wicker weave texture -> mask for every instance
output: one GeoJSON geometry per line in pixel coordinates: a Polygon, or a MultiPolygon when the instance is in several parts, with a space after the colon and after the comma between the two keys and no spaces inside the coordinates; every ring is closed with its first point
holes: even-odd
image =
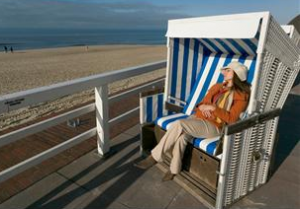
{"type": "MultiPolygon", "coordinates": [[[[232,140],[228,156],[228,164],[224,183],[225,185],[225,193],[223,199],[223,206],[227,206],[266,182],[270,164],[279,119],[276,118],[255,126],[246,130],[241,133],[235,134],[232,140]],[[260,156],[259,160],[254,160],[254,153],[258,153],[260,156]]],[[[261,68],[255,97],[259,102],[258,111],[263,112],[278,108],[282,108],[292,87],[300,68],[296,63],[300,65],[299,61],[300,49],[296,44],[298,43],[297,33],[292,41],[274,20],[271,16],[265,46],[263,50],[261,68]]]]}
{"type": "Polygon", "coordinates": [[[296,46],[296,45],[282,29],[280,25],[271,17],[268,31],[266,40],[265,49],[269,52],[271,53],[288,67],[293,69],[294,65],[294,62],[296,62],[300,53],[300,48],[296,46]]]}

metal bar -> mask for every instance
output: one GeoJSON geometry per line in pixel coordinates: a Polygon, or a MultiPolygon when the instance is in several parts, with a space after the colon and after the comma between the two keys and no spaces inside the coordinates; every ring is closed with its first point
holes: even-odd
{"type": "Polygon", "coordinates": [[[109,102],[110,104],[121,100],[132,95],[134,95],[141,92],[149,89],[149,87],[154,86],[156,86],[164,83],[165,78],[163,78],[158,80],[139,86],[135,88],[119,94],[109,97],[109,102]]]}
{"type": "Polygon", "coordinates": [[[139,111],[140,107],[137,107],[120,115],[110,120],[109,121],[109,125],[113,126],[114,125],[120,122],[121,121],[131,117],[139,113],[139,111]]]}
{"type": "Polygon", "coordinates": [[[167,65],[165,60],[161,61],[138,66],[123,69],[86,77],[64,82],[48,86],[33,89],[19,92],[7,95],[0,96],[0,114],[8,111],[35,104],[43,102],[50,101],[72,94],[99,86],[104,85],[120,80],[136,76],[156,70],[163,68],[167,65]]]}
{"type": "Polygon", "coordinates": [[[62,152],[78,144],[83,141],[92,137],[96,135],[96,128],[93,128],[73,138],[47,150],[24,161],[1,172],[0,173],[0,183],[20,173],[25,170],[38,164],[62,152]]]}
{"type": "Polygon", "coordinates": [[[95,104],[93,103],[94,104],[87,105],[83,107],[73,110],[43,121],[28,126],[9,133],[0,136],[0,147],[18,140],[23,138],[29,135],[34,134],[43,130],[61,123],[65,121],[79,116],[93,111],[95,110],[95,104]]]}
{"type": "Polygon", "coordinates": [[[279,116],[281,111],[281,109],[279,108],[273,110],[253,116],[241,121],[238,121],[237,123],[230,125],[228,125],[226,130],[224,134],[229,135],[240,132],[257,124],[274,118],[279,116]]]}

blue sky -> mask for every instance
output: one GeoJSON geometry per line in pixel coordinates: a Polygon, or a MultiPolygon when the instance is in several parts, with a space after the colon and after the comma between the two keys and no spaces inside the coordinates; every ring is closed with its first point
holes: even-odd
{"type": "Polygon", "coordinates": [[[271,13],[280,24],[285,24],[300,13],[300,0],[253,0],[249,1],[235,0],[0,0],[0,28],[75,28],[90,29],[115,28],[119,29],[123,28],[138,29],[165,29],[169,19],[227,14],[264,11],[270,11],[271,13]]]}

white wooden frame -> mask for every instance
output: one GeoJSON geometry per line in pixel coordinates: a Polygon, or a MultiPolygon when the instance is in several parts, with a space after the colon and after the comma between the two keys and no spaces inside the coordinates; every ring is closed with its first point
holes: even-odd
{"type": "Polygon", "coordinates": [[[157,85],[163,85],[164,78],[159,79],[142,85],[113,96],[109,98],[107,85],[112,82],[151,72],[166,67],[166,61],[161,61],[135,67],[127,68],[111,72],[73,80],[52,85],[24,91],[2,96],[0,96],[0,114],[9,111],[32,105],[57,99],[61,97],[89,89],[95,87],[95,104],[91,104],[68,112],[40,122],[0,136],[0,147],[16,141],[27,136],[41,131],[65,121],[96,110],[96,114],[97,126],[81,134],[58,145],[0,172],[0,183],[62,152],[74,146],[79,143],[96,135],[98,136],[98,151],[100,155],[106,155],[109,151],[109,126],[114,125],[119,122],[137,114],[139,110],[139,106],[114,118],[109,120],[108,115],[108,105],[112,103],[116,102],[129,96],[138,94],[143,91],[157,85]]]}

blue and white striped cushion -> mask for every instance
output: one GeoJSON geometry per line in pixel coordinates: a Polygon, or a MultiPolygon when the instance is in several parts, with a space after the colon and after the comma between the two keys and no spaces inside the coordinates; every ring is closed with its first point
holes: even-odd
{"type": "Polygon", "coordinates": [[[180,119],[183,119],[188,118],[188,115],[186,115],[182,113],[176,113],[178,114],[174,114],[158,118],[155,122],[155,124],[159,125],[159,126],[165,130],[168,130],[174,122],[180,119]]]}
{"type": "MultiPolygon", "coordinates": [[[[215,155],[215,152],[218,140],[221,138],[219,137],[216,137],[212,138],[206,138],[208,139],[200,138],[195,138],[193,141],[193,145],[198,148],[199,148],[207,153],[211,155],[215,155]]],[[[180,119],[183,119],[188,118],[188,115],[186,115],[182,113],[178,113],[176,114],[170,115],[159,118],[155,121],[156,124],[165,130],[169,130],[169,129],[174,122],[180,119]]]]}
{"type": "Polygon", "coordinates": [[[193,141],[194,148],[195,147],[200,148],[200,149],[205,151],[207,153],[214,156],[215,154],[217,144],[220,139],[220,136],[216,137],[210,138],[195,138],[193,141]]]}

